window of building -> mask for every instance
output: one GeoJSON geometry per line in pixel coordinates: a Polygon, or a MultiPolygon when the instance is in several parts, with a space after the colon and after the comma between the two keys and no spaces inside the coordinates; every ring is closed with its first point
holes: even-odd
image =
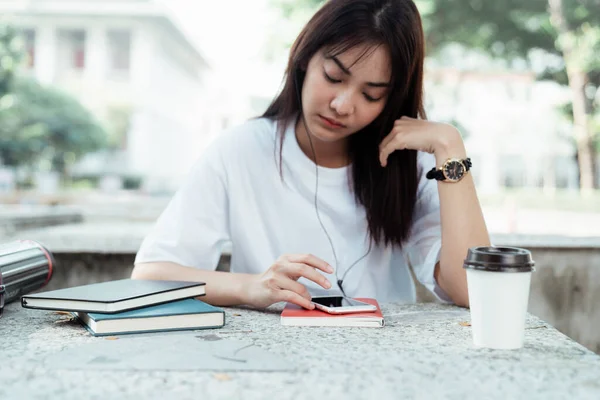
{"type": "Polygon", "coordinates": [[[33,68],[35,64],[35,39],[36,37],[34,29],[25,29],[23,32],[23,38],[25,47],[26,59],[26,66],[29,68],[33,68]]]}
{"type": "Polygon", "coordinates": [[[112,30],[107,32],[109,71],[120,73],[128,72],[130,68],[131,44],[131,32],[127,30],[112,30]]]}
{"type": "Polygon", "coordinates": [[[527,170],[525,166],[525,162],[522,155],[512,154],[505,154],[501,163],[501,171],[503,175],[504,186],[510,188],[515,188],[524,187],[526,180],[526,174],[527,170]]]}
{"type": "Polygon", "coordinates": [[[59,32],[59,64],[63,67],[70,70],[82,70],[85,68],[86,58],[85,47],[86,35],[84,30],[64,30],[59,32]]]}

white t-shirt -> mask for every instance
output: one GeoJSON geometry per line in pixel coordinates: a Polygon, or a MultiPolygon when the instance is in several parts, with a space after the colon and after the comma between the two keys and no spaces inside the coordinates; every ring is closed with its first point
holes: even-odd
{"type": "MultiPolygon", "coordinates": [[[[366,211],[363,206],[358,204],[348,185],[349,167],[331,169],[319,167],[318,207],[322,222],[330,236],[338,259],[336,266],[329,241],[318,220],[314,204],[316,177],[315,165],[303,152],[297,142],[293,122],[286,129],[282,153],[283,177],[280,173],[277,123],[265,118],[250,121],[219,136],[205,151],[143,242],[136,258],[136,263],[168,261],[191,267],[214,270],[217,266],[223,244],[232,243],[231,272],[259,274],[265,271],[283,254],[313,254],[338,269],[338,278],[342,277],[351,265],[368,251],[366,211]]],[[[441,301],[451,301],[437,284],[433,276],[434,266],[438,262],[441,245],[440,215],[437,182],[425,179],[426,171],[436,165],[432,155],[419,152],[418,157],[419,184],[413,225],[410,236],[401,251],[396,248],[372,245],[370,253],[352,268],[343,279],[344,292],[350,297],[372,297],[381,301],[415,302],[416,298],[415,287],[407,266],[407,260],[412,264],[416,277],[441,301]]],[[[298,281],[305,284],[312,293],[321,294],[324,289],[311,281],[302,278],[298,281]]],[[[336,275],[323,273],[332,283],[332,294],[339,294],[336,275]]]]}

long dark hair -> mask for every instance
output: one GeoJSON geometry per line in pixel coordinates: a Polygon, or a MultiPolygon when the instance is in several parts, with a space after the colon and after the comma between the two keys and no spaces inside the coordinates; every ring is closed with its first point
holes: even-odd
{"type": "Polygon", "coordinates": [[[423,104],[423,82],[424,38],[420,15],[412,0],[328,0],[306,25],[294,43],[291,50],[283,88],[262,116],[280,122],[279,131],[282,150],[285,127],[293,121],[303,109],[297,93],[301,93],[308,63],[317,52],[325,47],[334,56],[360,45],[366,44],[371,48],[382,45],[390,52],[392,67],[392,86],[384,109],[372,123],[348,138],[348,155],[352,164],[352,176],[351,183],[357,201],[365,207],[370,235],[376,244],[394,245],[400,247],[409,234],[413,219],[418,186],[417,165],[417,153],[413,150],[394,151],[390,156],[386,167],[382,168],[379,163],[379,145],[385,136],[391,132],[395,120],[404,116],[426,119],[423,104]]]}

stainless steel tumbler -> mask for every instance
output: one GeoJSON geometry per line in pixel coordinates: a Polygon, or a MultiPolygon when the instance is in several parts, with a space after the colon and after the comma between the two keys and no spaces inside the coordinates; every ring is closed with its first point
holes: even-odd
{"type": "Polygon", "coordinates": [[[0,245],[0,315],[2,315],[4,304],[20,298],[23,295],[36,290],[46,285],[51,279],[55,261],[51,253],[42,244],[29,240],[20,240],[0,245]]]}

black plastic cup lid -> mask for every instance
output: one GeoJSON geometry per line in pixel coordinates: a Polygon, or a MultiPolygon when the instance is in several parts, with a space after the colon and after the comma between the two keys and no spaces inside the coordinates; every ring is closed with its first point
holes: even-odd
{"type": "Polygon", "coordinates": [[[535,270],[534,265],[530,251],[525,249],[513,247],[489,247],[474,247],[469,249],[467,256],[464,262],[463,268],[487,271],[500,272],[530,272],[535,270]]]}

